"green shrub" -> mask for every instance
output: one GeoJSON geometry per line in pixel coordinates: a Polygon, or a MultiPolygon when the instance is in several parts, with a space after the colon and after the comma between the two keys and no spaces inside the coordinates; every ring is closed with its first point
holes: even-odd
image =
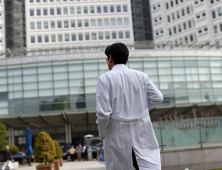
{"type": "Polygon", "coordinates": [[[54,140],[54,144],[56,151],[55,159],[56,158],[57,159],[62,158],[63,153],[61,147],[58,142],[54,140]]]}
{"type": "Polygon", "coordinates": [[[9,145],[9,151],[11,155],[14,155],[18,153],[19,152],[19,148],[17,146],[13,145],[9,145]]]}
{"type": "Polygon", "coordinates": [[[7,135],[6,125],[0,121],[0,153],[3,153],[5,150],[5,146],[9,145],[8,144],[8,142],[4,139],[8,136],[7,135]]]}
{"type": "Polygon", "coordinates": [[[34,157],[36,162],[42,163],[53,162],[55,159],[55,148],[53,140],[51,138],[48,133],[44,132],[40,132],[37,137],[35,141],[34,148],[34,157]]]}

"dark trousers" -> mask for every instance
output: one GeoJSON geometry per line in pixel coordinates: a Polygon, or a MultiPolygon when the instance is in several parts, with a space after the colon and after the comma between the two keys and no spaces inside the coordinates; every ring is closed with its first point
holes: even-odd
{"type": "Polygon", "coordinates": [[[83,153],[84,158],[84,162],[86,160],[88,160],[88,156],[87,151],[83,153]]]}
{"type": "Polygon", "coordinates": [[[132,148],[132,153],[133,165],[136,170],[139,170],[138,164],[137,163],[135,154],[133,149],[132,148]]]}

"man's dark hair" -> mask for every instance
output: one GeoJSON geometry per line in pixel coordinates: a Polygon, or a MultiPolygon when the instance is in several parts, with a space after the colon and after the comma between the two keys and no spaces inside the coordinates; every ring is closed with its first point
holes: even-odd
{"type": "Polygon", "coordinates": [[[128,60],[129,52],[129,51],[125,44],[121,43],[115,43],[111,45],[106,48],[105,53],[105,54],[108,58],[109,61],[109,59],[110,54],[113,58],[114,62],[114,64],[126,64],[128,60]]]}

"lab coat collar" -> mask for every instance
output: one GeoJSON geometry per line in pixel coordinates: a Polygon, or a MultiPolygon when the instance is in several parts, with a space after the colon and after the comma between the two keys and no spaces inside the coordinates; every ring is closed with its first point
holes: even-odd
{"type": "Polygon", "coordinates": [[[124,69],[128,69],[128,67],[124,64],[117,64],[113,66],[112,70],[117,70],[124,69]]]}

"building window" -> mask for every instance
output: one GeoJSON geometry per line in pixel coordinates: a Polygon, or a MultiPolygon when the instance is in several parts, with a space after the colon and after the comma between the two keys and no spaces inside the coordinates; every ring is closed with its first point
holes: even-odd
{"type": "Polygon", "coordinates": [[[48,43],[49,42],[49,38],[48,35],[45,35],[45,42],[48,43]]]}
{"type": "Polygon", "coordinates": [[[60,28],[62,28],[62,22],[60,21],[57,22],[57,27],[60,28]]]}
{"type": "Polygon", "coordinates": [[[128,12],[128,10],[127,5],[124,5],[123,8],[123,12],[128,12]]]}
{"type": "Polygon", "coordinates": [[[129,25],[129,21],[128,18],[124,18],[124,25],[129,25]]]}
{"type": "Polygon", "coordinates": [[[119,33],[119,39],[123,39],[123,32],[121,30],[119,33]]]}
{"type": "Polygon", "coordinates": [[[121,6],[117,6],[117,12],[121,12],[121,6]]]}
{"type": "Polygon", "coordinates": [[[82,20],[78,20],[78,27],[82,27],[82,20]]]}
{"type": "Polygon", "coordinates": [[[178,25],[178,29],[180,33],[181,31],[181,25],[178,25]]]}
{"type": "Polygon", "coordinates": [[[215,11],[212,11],[212,15],[213,19],[216,18],[216,14],[215,11]]]}
{"type": "Polygon", "coordinates": [[[185,39],[185,43],[188,43],[188,37],[186,35],[185,39]]]}
{"type": "Polygon", "coordinates": [[[121,26],[122,24],[122,18],[118,18],[117,22],[118,20],[118,25],[121,26]]]}
{"type": "Polygon", "coordinates": [[[39,9],[37,9],[37,16],[41,16],[41,10],[39,9]]]}
{"type": "Polygon", "coordinates": [[[114,6],[110,6],[110,12],[113,13],[114,11],[114,6]]]}
{"type": "Polygon", "coordinates": [[[181,12],[177,11],[177,18],[180,18],[180,13],[181,12]]]}
{"type": "Polygon", "coordinates": [[[76,34],[72,34],[72,41],[76,41],[76,34]]]}
{"type": "Polygon", "coordinates": [[[177,32],[176,27],[174,27],[174,34],[178,33],[177,32]]]}
{"type": "Polygon", "coordinates": [[[105,33],[105,38],[108,39],[110,39],[110,33],[108,32],[105,33]]]}
{"type": "Polygon", "coordinates": [[[172,16],[172,20],[175,20],[175,14],[173,12],[172,16]]]}
{"type": "Polygon", "coordinates": [[[169,30],[169,34],[171,37],[172,33],[171,29],[169,29],[169,30]]]}
{"type": "Polygon", "coordinates": [[[81,41],[83,40],[83,35],[80,33],[79,35],[78,33],[79,41],[81,41]]]}
{"type": "Polygon", "coordinates": [[[215,3],[214,2],[214,0],[211,0],[211,4],[215,3]]]}
{"type": "Polygon", "coordinates": [[[51,35],[51,42],[56,42],[56,38],[55,35],[51,35]]]}
{"type": "Polygon", "coordinates": [[[81,7],[77,7],[77,14],[81,14],[81,7]]]}
{"type": "Polygon", "coordinates": [[[169,23],[170,21],[170,16],[167,16],[168,20],[169,23]]]}
{"type": "Polygon", "coordinates": [[[70,8],[70,14],[74,14],[74,8],[70,8]]]}
{"type": "Polygon", "coordinates": [[[98,19],[98,26],[102,26],[102,19],[98,19]]]}
{"type": "Polygon", "coordinates": [[[169,9],[169,5],[167,1],[166,5],[166,9],[169,9]]]}
{"type": "Polygon", "coordinates": [[[85,27],[89,27],[89,22],[90,21],[86,20],[83,22],[85,23],[85,27]]]}
{"type": "Polygon", "coordinates": [[[178,0],[176,0],[176,5],[178,5],[178,0]]]}
{"type": "Polygon", "coordinates": [[[46,17],[47,15],[47,9],[43,9],[43,12],[46,17]]]}
{"type": "Polygon", "coordinates": [[[106,6],[103,7],[103,12],[106,13],[108,13],[108,7],[106,6]]]}
{"type": "Polygon", "coordinates": [[[214,33],[217,34],[218,33],[217,26],[214,26],[214,33]]]}
{"type": "Polygon", "coordinates": [[[31,0],[28,2],[32,3],[35,1],[31,0]]]}
{"type": "Polygon", "coordinates": [[[116,33],[117,32],[112,32],[112,39],[116,39],[117,38],[116,33]]]}
{"type": "Polygon", "coordinates": [[[54,15],[54,9],[50,9],[50,15],[54,15]]]}
{"type": "Polygon", "coordinates": [[[61,15],[61,9],[59,8],[57,8],[57,15],[61,15]]]}
{"type": "Polygon", "coordinates": [[[115,26],[116,24],[115,19],[111,19],[111,26],[115,26]]]}
{"type": "Polygon", "coordinates": [[[40,0],[36,0],[37,3],[40,3],[40,0]]]}
{"type": "Polygon", "coordinates": [[[41,22],[37,22],[37,29],[41,29],[41,22]]]}
{"type": "Polygon", "coordinates": [[[222,24],[220,24],[220,30],[222,33],[222,24]]]}
{"type": "Polygon", "coordinates": [[[183,23],[184,30],[186,30],[186,23],[183,23]]]}
{"type": "Polygon", "coordinates": [[[58,41],[61,42],[63,41],[62,36],[63,35],[58,35],[58,41]]]}
{"type": "Polygon", "coordinates": [[[173,5],[173,1],[171,1],[171,7],[173,7],[174,3],[173,5]]]}
{"type": "Polygon", "coordinates": [[[30,16],[34,16],[34,10],[30,10],[30,16]]]}
{"type": "Polygon", "coordinates": [[[99,40],[103,40],[103,33],[101,31],[99,34],[99,40]]]}
{"type": "Polygon", "coordinates": [[[89,33],[85,33],[85,40],[90,40],[90,38],[89,33]]]}
{"type": "Polygon", "coordinates": [[[190,12],[190,7],[187,7],[187,14],[191,13],[190,12]]]}
{"type": "Polygon", "coordinates": [[[95,10],[93,6],[90,7],[90,12],[93,13],[95,13],[95,10]]]}
{"type": "Polygon", "coordinates": [[[97,8],[97,13],[101,13],[101,7],[99,5],[97,8]]]}
{"type": "Polygon", "coordinates": [[[38,36],[38,43],[42,43],[42,36],[38,36]]]}
{"type": "Polygon", "coordinates": [[[73,19],[71,22],[71,27],[74,28],[75,26],[75,21],[73,19]]]}
{"type": "Polygon", "coordinates": [[[108,19],[104,19],[104,24],[105,26],[109,26],[109,20],[108,19]]]}
{"type": "Polygon", "coordinates": [[[53,21],[51,21],[51,27],[52,29],[55,28],[55,22],[53,21]]]}
{"type": "Polygon", "coordinates": [[[48,22],[44,22],[44,29],[48,29],[48,22]]]}
{"type": "Polygon", "coordinates": [[[193,27],[192,26],[192,25],[191,21],[188,21],[189,28],[193,27]]]}
{"type": "Polygon", "coordinates": [[[66,16],[68,13],[68,8],[63,8],[63,11],[66,16]]]}
{"type": "Polygon", "coordinates": [[[69,25],[68,21],[64,21],[64,28],[68,28],[69,26],[69,25]]]}
{"type": "Polygon", "coordinates": [[[69,41],[69,34],[65,34],[65,41],[69,41]]]}
{"type": "Polygon", "coordinates": [[[125,38],[129,39],[130,37],[130,35],[129,31],[126,31],[125,34],[125,38]]]}
{"type": "Polygon", "coordinates": [[[91,20],[91,25],[93,28],[96,24],[95,25],[95,20],[93,20],[95,19],[91,20]]]}
{"type": "Polygon", "coordinates": [[[185,11],[186,10],[182,9],[182,16],[185,16],[185,11]]]}
{"type": "Polygon", "coordinates": [[[218,16],[221,16],[222,15],[221,8],[219,8],[218,11],[218,16]]]}
{"type": "Polygon", "coordinates": [[[34,23],[30,23],[30,29],[34,30],[35,28],[35,27],[34,23]]]}
{"type": "Polygon", "coordinates": [[[97,39],[96,34],[97,33],[92,33],[92,40],[96,40],[97,39]]]}
{"type": "Polygon", "coordinates": [[[35,43],[35,37],[31,37],[31,43],[35,43]]]}

